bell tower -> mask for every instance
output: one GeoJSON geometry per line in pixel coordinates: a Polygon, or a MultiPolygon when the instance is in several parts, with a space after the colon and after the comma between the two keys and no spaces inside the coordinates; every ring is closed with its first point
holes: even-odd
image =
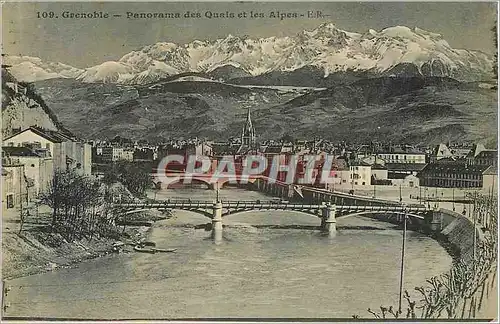
{"type": "Polygon", "coordinates": [[[255,130],[252,123],[250,111],[250,106],[247,111],[247,116],[245,125],[243,127],[241,137],[241,145],[238,151],[239,153],[243,153],[251,150],[255,150],[256,148],[256,141],[255,130]]]}

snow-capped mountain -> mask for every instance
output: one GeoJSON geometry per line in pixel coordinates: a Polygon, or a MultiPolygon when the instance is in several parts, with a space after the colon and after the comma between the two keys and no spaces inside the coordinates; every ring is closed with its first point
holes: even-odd
{"type": "Polygon", "coordinates": [[[108,61],[96,66],[87,69],[76,78],[78,80],[89,83],[97,82],[114,83],[121,83],[133,77],[136,71],[134,69],[131,65],[125,64],[120,62],[108,61]]]}
{"type": "MultiPolygon", "coordinates": [[[[362,34],[349,32],[339,29],[332,24],[323,24],[311,31],[303,31],[292,37],[272,37],[259,39],[250,37],[229,35],[225,38],[212,41],[204,41],[196,40],[188,44],[181,45],[165,42],[157,43],[126,54],[116,62],[108,62],[87,69],[78,75],[78,79],[89,82],[147,83],[155,81],[163,77],[185,72],[210,72],[227,66],[233,71],[238,68],[242,73],[256,76],[272,72],[289,72],[308,67],[321,71],[325,77],[338,72],[351,71],[355,72],[366,71],[378,75],[396,75],[404,73],[418,74],[428,76],[447,76],[461,80],[478,80],[490,77],[493,63],[491,57],[481,52],[452,48],[441,35],[416,28],[412,29],[401,26],[392,27],[377,31],[371,29],[362,34]]],[[[19,64],[11,71],[15,75],[35,75],[28,70],[33,67],[19,64]]],[[[46,70],[45,79],[51,75],[52,70],[46,70]]]]}
{"type": "Polygon", "coordinates": [[[19,81],[31,82],[55,78],[75,78],[83,72],[83,70],[62,63],[44,62],[39,57],[21,56],[5,56],[3,64],[10,65],[9,71],[19,81]]]}

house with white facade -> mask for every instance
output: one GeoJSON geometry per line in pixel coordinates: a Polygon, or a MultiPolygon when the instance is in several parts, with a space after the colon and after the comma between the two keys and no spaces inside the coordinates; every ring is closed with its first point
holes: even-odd
{"type": "Polygon", "coordinates": [[[396,164],[394,163],[403,164],[415,163],[418,164],[424,164],[426,161],[426,153],[409,147],[393,147],[386,150],[380,151],[376,153],[377,157],[383,159],[385,163],[396,164]]]}
{"type": "Polygon", "coordinates": [[[372,176],[371,171],[371,167],[369,164],[362,162],[355,162],[350,165],[351,184],[354,186],[370,186],[371,184],[371,178],[372,176]]]}
{"type": "Polygon", "coordinates": [[[24,166],[23,170],[24,174],[23,176],[27,182],[27,185],[29,193],[29,199],[33,198],[43,192],[47,191],[53,178],[54,172],[53,161],[46,150],[44,149],[33,150],[27,147],[3,147],[2,150],[3,160],[7,160],[15,164],[24,166]]]}
{"type": "Polygon", "coordinates": [[[66,170],[71,169],[82,172],[83,174],[90,175],[92,162],[91,157],[91,147],[90,145],[75,138],[57,131],[53,131],[34,127],[30,127],[3,140],[3,146],[10,147],[29,147],[33,149],[46,149],[53,161],[53,166],[54,170],[66,170]]]}

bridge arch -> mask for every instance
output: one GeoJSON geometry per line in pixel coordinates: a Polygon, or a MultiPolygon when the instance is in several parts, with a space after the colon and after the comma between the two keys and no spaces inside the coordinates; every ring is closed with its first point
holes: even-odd
{"type": "Polygon", "coordinates": [[[193,178],[189,184],[185,184],[183,177],[168,183],[165,183],[165,189],[171,189],[178,185],[185,186],[199,185],[203,185],[206,189],[210,189],[212,188],[212,184],[210,183],[208,179],[200,178],[193,178]]]}
{"type": "Polygon", "coordinates": [[[402,219],[406,213],[408,217],[408,221],[412,225],[425,220],[425,216],[411,213],[407,213],[400,211],[386,211],[382,212],[378,211],[361,211],[363,212],[349,213],[350,214],[337,215],[336,218],[340,220],[343,219],[355,216],[360,216],[364,217],[373,218],[369,216],[383,215],[384,216],[382,221],[388,221],[402,222],[402,219]]]}
{"type": "Polygon", "coordinates": [[[421,215],[410,213],[406,213],[402,211],[360,211],[362,212],[349,213],[335,216],[338,218],[346,218],[354,216],[375,215],[385,214],[402,215],[406,214],[408,216],[414,218],[423,220],[425,217],[421,215]]]}
{"type": "MultiPolygon", "coordinates": [[[[189,211],[193,213],[199,214],[203,216],[211,219],[213,214],[212,209],[200,208],[154,208],[161,211],[164,210],[176,210],[189,211]]],[[[140,209],[136,209],[123,211],[120,213],[120,217],[121,217],[138,213],[151,210],[151,208],[142,208],[140,209]]]]}
{"type": "Polygon", "coordinates": [[[241,208],[243,209],[237,209],[226,211],[228,210],[223,210],[222,217],[225,218],[246,213],[255,212],[266,212],[270,211],[275,212],[282,212],[293,213],[302,214],[308,217],[313,217],[318,218],[322,217],[318,214],[318,210],[294,210],[272,209],[245,209],[241,208]]]}

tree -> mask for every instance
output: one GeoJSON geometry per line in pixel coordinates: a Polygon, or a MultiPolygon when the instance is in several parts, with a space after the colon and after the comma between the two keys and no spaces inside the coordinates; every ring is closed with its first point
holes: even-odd
{"type": "Polygon", "coordinates": [[[102,212],[103,200],[103,196],[100,183],[86,176],[80,175],[71,170],[65,171],[56,171],[47,192],[40,194],[41,202],[49,206],[53,209],[51,227],[54,232],[58,232],[69,240],[81,236],[92,238],[94,231],[102,229],[98,221],[97,214],[102,212]]]}
{"type": "Polygon", "coordinates": [[[117,182],[121,182],[132,193],[139,196],[143,196],[146,190],[153,185],[152,177],[150,173],[149,167],[142,164],[136,164],[125,161],[121,161],[116,163],[115,163],[105,172],[103,180],[106,184],[112,184],[117,182]]]}
{"type": "Polygon", "coordinates": [[[287,133],[288,134],[283,135],[280,140],[285,143],[294,143],[295,141],[292,135],[291,135],[287,133]]]}

